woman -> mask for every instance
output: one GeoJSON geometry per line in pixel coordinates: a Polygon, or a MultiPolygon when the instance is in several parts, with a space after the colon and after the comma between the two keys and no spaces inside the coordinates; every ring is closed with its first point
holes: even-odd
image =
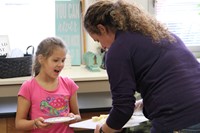
{"type": "Polygon", "coordinates": [[[93,4],[88,8],[84,17],[84,27],[89,34],[95,41],[99,42],[104,49],[108,49],[106,60],[106,67],[109,79],[113,103],[113,106],[109,114],[107,121],[102,125],[97,125],[94,133],[113,133],[121,130],[121,129],[131,117],[134,111],[133,107],[137,108],[137,105],[143,106],[143,113],[152,123],[151,133],[171,133],[174,131],[184,131],[188,133],[190,129],[200,132],[200,106],[200,64],[193,55],[186,47],[179,37],[172,33],[153,17],[147,13],[134,3],[129,3],[122,0],[115,2],[107,0],[102,0],[93,4]],[[135,97],[132,96],[139,91],[143,100],[135,105],[135,97]]]}

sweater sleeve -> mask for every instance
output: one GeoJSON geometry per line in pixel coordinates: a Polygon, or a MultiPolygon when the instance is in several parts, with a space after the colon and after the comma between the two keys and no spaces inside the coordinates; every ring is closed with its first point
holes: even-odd
{"type": "Polygon", "coordinates": [[[109,49],[107,56],[106,62],[106,66],[109,79],[111,92],[112,96],[112,106],[113,106],[111,110],[108,118],[106,122],[108,125],[110,127],[117,130],[122,128],[132,116],[134,109],[135,98],[134,95],[136,90],[136,86],[132,64],[130,56],[130,53],[127,48],[126,48],[122,45],[118,46],[116,45],[109,49]]]}

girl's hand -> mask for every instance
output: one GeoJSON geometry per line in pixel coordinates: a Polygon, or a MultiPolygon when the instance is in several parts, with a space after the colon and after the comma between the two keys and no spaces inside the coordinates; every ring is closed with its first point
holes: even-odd
{"type": "Polygon", "coordinates": [[[69,113],[68,116],[69,117],[75,118],[72,120],[64,123],[69,124],[74,123],[81,120],[81,119],[80,115],[76,115],[72,113],[69,113]]]}
{"type": "Polygon", "coordinates": [[[46,128],[50,126],[51,125],[53,124],[47,123],[44,122],[44,118],[40,117],[38,119],[37,117],[34,121],[34,128],[46,128]]]}
{"type": "Polygon", "coordinates": [[[76,116],[72,113],[70,113],[69,112],[68,117],[74,117],[76,116]]]}

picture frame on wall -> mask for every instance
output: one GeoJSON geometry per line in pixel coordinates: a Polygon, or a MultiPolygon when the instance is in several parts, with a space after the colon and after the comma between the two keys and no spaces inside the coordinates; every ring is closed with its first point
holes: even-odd
{"type": "Polygon", "coordinates": [[[71,65],[81,65],[82,49],[82,32],[81,25],[82,17],[81,4],[80,0],[56,0],[55,7],[55,35],[61,38],[65,41],[68,52],[70,54],[71,58],[71,65]]]}
{"type": "Polygon", "coordinates": [[[10,55],[10,45],[8,35],[0,35],[0,56],[6,57],[9,53],[10,55]]]}

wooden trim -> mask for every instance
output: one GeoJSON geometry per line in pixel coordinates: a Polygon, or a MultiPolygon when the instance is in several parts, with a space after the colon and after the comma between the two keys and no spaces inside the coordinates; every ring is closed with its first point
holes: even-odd
{"type": "Polygon", "coordinates": [[[84,54],[87,50],[86,39],[86,33],[84,29],[83,21],[85,10],[85,0],[81,0],[80,2],[82,3],[80,4],[81,6],[82,22],[81,21],[82,33],[83,47],[83,52],[84,54]]]}
{"type": "Polygon", "coordinates": [[[2,133],[7,133],[6,130],[7,130],[6,119],[7,118],[0,118],[0,129],[2,133]]]}

